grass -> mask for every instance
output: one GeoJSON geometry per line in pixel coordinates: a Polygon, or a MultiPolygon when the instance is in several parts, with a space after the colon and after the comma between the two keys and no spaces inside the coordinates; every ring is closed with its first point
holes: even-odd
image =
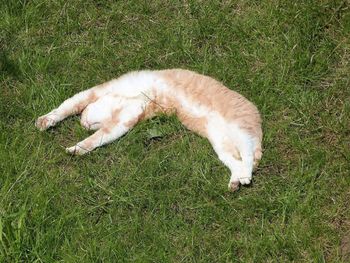
{"type": "Polygon", "coordinates": [[[349,262],[350,258],[350,87],[350,2],[337,0],[273,1],[64,1],[0,1],[0,130],[0,262],[308,262],[349,262]],[[251,187],[243,187],[234,194],[227,190],[229,172],[218,160],[209,143],[204,139],[187,131],[176,118],[159,117],[142,123],[118,141],[82,157],[72,157],[65,154],[64,147],[71,146],[89,134],[80,127],[77,117],[70,118],[55,128],[43,133],[35,129],[34,120],[77,92],[132,70],[172,68],[187,68],[215,77],[253,101],[263,114],[264,155],[251,187]]]}

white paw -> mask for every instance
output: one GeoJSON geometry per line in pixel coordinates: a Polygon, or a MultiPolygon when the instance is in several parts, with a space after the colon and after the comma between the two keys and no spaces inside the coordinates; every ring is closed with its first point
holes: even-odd
{"type": "Polygon", "coordinates": [[[242,167],[240,171],[239,169],[238,172],[231,177],[231,181],[239,181],[241,185],[249,185],[251,182],[252,178],[252,174],[251,169],[245,168],[247,167],[242,167]]]}
{"type": "Polygon", "coordinates": [[[47,114],[47,115],[42,116],[37,119],[35,125],[39,130],[43,131],[49,128],[50,127],[54,126],[57,122],[55,119],[55,116],[51,114],[47,114]]]}
{"type": "Polygon", "coordinates": [[[243,177],[239,178],[235,177],[231,177],[230,181],[228,185],[228,186],[231,191],[235,191],[239,189],[239,185],[249,185],[251,182],[252,177],[251,176],[249,177],[243,177]]]}
{"type": "Polygon", "coordinates": [[[89,151],[88,149],[84,149],[84,148],[78,145],[73,146],[68,148],[66,148],[66,152],[73,155],[82,155],[88,153],[89,151]]]}
{"type": "Polygon", "coordinates": [[[247,178],[239,178],[239,182],[243,185],[247,185],[251,183],[251,178],[249,177],[247,178]]]}

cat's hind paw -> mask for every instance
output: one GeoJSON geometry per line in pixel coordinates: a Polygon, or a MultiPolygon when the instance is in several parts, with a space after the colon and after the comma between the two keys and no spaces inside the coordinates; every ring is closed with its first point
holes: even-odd
{"type": "Polygon", "coordinates": [[[239,182],[243,185],[249,185],[251,182],[251,178],[249,177],[247,178],[239,178],[239,182]]]}
{"type": "Polygon", "coordinates": [[[237,190],[238,190],[240,185],[249,185],[251,182],[251,177],[247,177],[245,178],[231,179],[228,185],[229,190],[231,190],[233,192],[237,190]]]}
{"type": "Polygon", "coordinates": [[[73,146],[68,148],[66,148],[66,152],[73,155],[81,155],[85,154],[89,152],[89,150],[82,147],[78,145],[73,146]]]}
{"type": "Polygon", "coordinates": [[[54,126],[57,122],[54,117],[53,115],[48,115],[50,114],[39,117],[36,121],[35,124],[35,126],[41,131],[43,131],[49,128],[50,127],[54,126]]]}
{"type": "Polygon", "coordinates": [[[237,191],[239,189],[239,185],[240,185],[239,181],[230,181],[228,185],[229,190],[233,192],[237,191]]]}

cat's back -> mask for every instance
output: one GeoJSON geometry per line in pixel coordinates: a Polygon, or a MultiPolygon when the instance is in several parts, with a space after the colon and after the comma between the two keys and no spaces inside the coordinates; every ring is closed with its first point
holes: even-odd
{"type": "Polygon", "coordinates": [[[171,69],[167,70],[162,70],[158,72],[169,84],[176,92],[183,93],[187,98],[195,103],[208,108],[209,109],[217,111],[220,115],[229,121],[239,124],[239,126],[249,131],[249,133],[261,138],[261,120],[259,112],[256,106],[242,95],[228,88],[218,81],[211,77],[200,74],[189,70],[177,69],[171,69]]]}

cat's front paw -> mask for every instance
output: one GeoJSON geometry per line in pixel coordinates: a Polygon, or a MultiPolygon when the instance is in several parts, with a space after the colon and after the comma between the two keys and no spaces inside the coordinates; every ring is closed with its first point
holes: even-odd
{"type": "Polygon", "coordinates": [[[67,148],[66,147],[66,152],[73,155],[81,155],[85,154],[89,152],[89,150],[84,148],[85,147],[79,146],[77,143],[77,145],[67,148]]]}
{"type": "Polygon", "coordinates": [[[54,126],[57,122],[54,117],[53,115],[48,114],[43,116],[42,116],[37,119],[35,123],[35,125],[39,130],[43,131],[49,128],[50,127],[54,126]]]}

